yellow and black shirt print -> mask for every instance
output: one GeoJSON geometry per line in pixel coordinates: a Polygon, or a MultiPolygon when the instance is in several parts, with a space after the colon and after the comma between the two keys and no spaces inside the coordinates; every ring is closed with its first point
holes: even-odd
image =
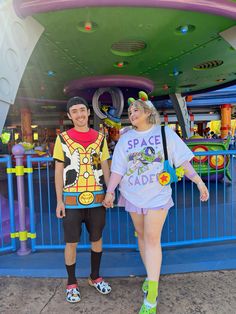
{"type": "Polygon", "coordinates": [[[97,132],[97,139],[90,144],[86,147],[80,144],[78,138],[78,142],[73,139],[72,140],[66,131],[57,136],[55,144],[53,158],[59,161],[64,162],[64,174],[63,172],[64,187],[63,192],[79,192],[90,191],[90,192],[103,190],[104,179],[101,164],[102,161],[109,159],[109,153],[107,145],[106,139],[102,133],[97,132]]]}

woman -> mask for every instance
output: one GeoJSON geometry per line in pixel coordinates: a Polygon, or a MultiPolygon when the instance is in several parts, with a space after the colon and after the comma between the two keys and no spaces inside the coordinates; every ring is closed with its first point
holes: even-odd
{"type": "MultiPolygon", "coordinates": [[[[113,156],[111,170],[112,172],[104,202],[105,207],[113,207],[114,191],[119,183],[120,194],[119,205],[124,206],[126,211],[130,213],[138,238],[138,243],[141,257],[147,272],[147,277],[142,287],[145,297],[141,308],[139,314],[150,313],[156,313],[156,309],[158,298],[158,285],[162,260],[161,237],[162,228],[164,224],[169,208],[173,206],[173,201],[171,196],[172,192],[170,185],[165,185],[166,172],[163,172],[164,158],[160,121],[158,113],[151,102],[140,99],[132,102],[128,110],[129,118],[133,128],[122,135],[115,148],[113,156]]],[[[169,162],[176,167],[182,166],[187,177],[196,184],[200,192],[200,200],[207,201],[209,196],[207,188],[202,180],[195,171],[189,162],[194,156],[192,152],[176,133],[169,128],[165,126],[165,132],[169,162]]]]}

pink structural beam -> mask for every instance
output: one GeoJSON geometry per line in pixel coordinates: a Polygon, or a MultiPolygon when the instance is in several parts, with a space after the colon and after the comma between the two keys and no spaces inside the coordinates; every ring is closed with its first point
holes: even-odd
{"type": "Polygon", "coordinates": [[[85,90],[90,88],[111,87],[121,87],[119,88],[126,87],[140,89],[144,89],[147,93],[151,93],[154,89],[154,85],[152,81],[146,78],[134,76],[112,75],[108,75],[106,76],[98,76],[88,77],[71,81],[72,82],[69,82],[65,85],[64,90],[65,94],[69,95],[74,91],[85,90]]]}
{"type": "Polygon", "coordinates": [[[76,8],[89,7],[142,7],[165,8],[182,10],[193,11],[223,16],[234,19],[236,19],[236,4],[234,1],[226,0],[177,0],[173,1],[169,0],[79,0],[81,1],[75,0],[14,0],[14,5],[17,16],[23,17],[30,16],[34,14],[52,11],[57,11],[76,8]]]}

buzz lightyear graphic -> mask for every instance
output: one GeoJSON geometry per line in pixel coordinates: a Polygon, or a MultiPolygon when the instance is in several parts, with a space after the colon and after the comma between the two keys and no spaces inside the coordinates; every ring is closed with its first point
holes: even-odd
{"type": "Polygon", "coordinates": [[[160,163],[160,169],[161,167],[161,163],[163,163],[163,158],[161,154],[161,152],[155,153],[155,151],[153,147],[147,146],[149,147],[145,147],[139,152],[131,153],[128,157],[128,162],[133,162],[131,166],[129,168],[126,174],[128,176],[132,175],[137,169],[137,174],[139,175],[149,170],[149,164],[154,163],[152,162],[160,163]]]}

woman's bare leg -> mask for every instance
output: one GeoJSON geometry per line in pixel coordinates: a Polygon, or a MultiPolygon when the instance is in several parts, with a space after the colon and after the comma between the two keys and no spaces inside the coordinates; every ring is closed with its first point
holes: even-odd
{"type": "Polygon", "coordinates": [[[144,215],[135,213],[130,213],[135,229],[136,232],[138,237],[138,244],[141,258],[145,267],[146,267],[145,263],[144,252],[144,215]]]}

